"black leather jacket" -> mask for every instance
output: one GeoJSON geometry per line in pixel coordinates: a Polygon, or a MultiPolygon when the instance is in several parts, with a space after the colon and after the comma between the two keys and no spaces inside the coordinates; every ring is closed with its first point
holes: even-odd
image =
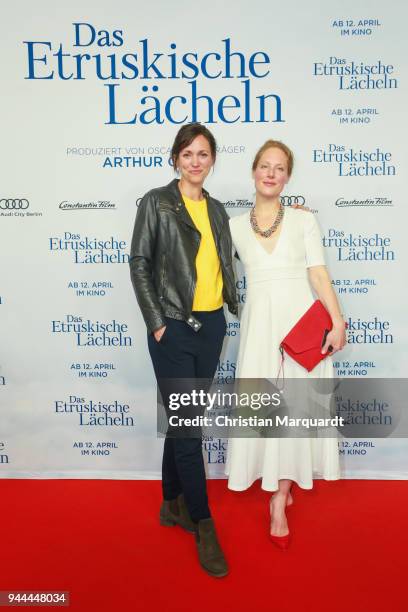
{"type": "MultiPolygon", "coordinates": [[[[148,329],[151,333],[166,324],[164,316],[185,321],[197,332],[203,324],[191,315],[196,282],[196,273],[195,260],[200,244],[201,236],[188,213],[178,187],[178,180],[176,179],[166,186],[149,191],[141,200],[136,217],[131,247],[130,264],[131,277],[138,302],[148,329]]],[[[223,297],[231,313],[237,314],[237,305],[234,275],[232,265],[232,244],[227,215],[221,203],[211,197],[203,190],[206,199],[209,218],[221,266],[223,279],[223,297]]]]}

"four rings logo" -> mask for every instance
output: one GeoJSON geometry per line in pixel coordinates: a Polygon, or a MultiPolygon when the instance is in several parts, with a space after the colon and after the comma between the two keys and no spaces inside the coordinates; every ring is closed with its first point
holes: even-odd
{"type": "Polygon", "coordinates": [[[0,201],[0,209],[7,210],[26,210],[29,206],[29,202],[27,199],[15,198],[2,198],[0,201]]]}
{"type": "Polygon", "coordinates": [[[288,206],[296,204],[300,205],[304,205],[306,201],[304,197],[300,195],[285,195],[280,197],[281,202],[284,206],[288,206]]]}

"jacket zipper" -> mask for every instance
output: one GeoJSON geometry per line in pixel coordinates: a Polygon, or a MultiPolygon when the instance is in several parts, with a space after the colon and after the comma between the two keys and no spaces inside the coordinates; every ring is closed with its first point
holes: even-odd
{"type": "Polygon", "coordinates": [[[163,254],[162,257],[162,264],[161,283],[160,294],[163,300],[164,297],[165,279],[165,254],[163,254]]]}

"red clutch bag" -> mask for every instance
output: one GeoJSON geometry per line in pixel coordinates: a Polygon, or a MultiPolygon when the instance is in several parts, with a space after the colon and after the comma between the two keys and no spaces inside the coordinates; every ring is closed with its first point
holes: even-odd
{"type": "Polygon", "coordinates": [[[280,348],[283,356],[283,350],[307,370],[310,372],[318,363],[330,354],[330,351],[324,354],[320,352],[326,340],[327,335],[331,330],[333,326],[331,318],[328,312],[320,301],[316,300],[313,304],[292,328],[281,343],[280,348]]]}

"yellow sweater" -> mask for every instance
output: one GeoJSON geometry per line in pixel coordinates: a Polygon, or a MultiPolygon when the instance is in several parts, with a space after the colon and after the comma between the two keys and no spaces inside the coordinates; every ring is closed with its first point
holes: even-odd
{"type": "Polygon", "coordinates": [[[193,310],[202,311],[211,311],[220,308],[223,304],[223,283],[221,267],[209,219],[206,200],[196,201],[190,199],[183,195],[183,199],[185,203],[187,210],[201,235],[201,240],[195,263],[196,264],[197,280],[194,297],[193,306],[193,310]]]}

